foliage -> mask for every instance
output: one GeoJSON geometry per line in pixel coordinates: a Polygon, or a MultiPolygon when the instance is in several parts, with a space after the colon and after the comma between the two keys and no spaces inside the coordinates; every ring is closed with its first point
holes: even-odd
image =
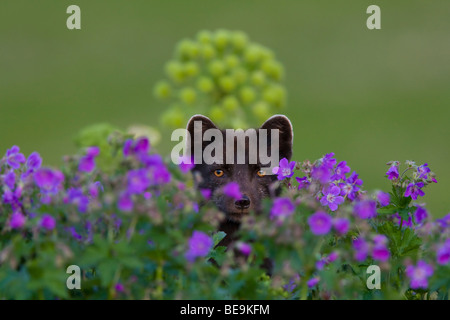
{"type": "Polygon", "coordinates": [[[38,153],[25,157],[16,146],[12,147],[0,161],[2,203],[0,210],[0,297],[8,299],[325,299],[448,299],[450,247],[449,238],[450,216],[432,222],[425,208],[412,200],[417,191],[406,197],[408,186],[418,184],[424,187],[436,180],[428,165],[419,166],[407,161],[407,170],[402,174],[390,174],[399,163],[391,162],[387,175],[394,182],[391,193],[363,191],[361,178],[343,162],[338,163],[331,153],[314,162],[295,162],[294,175],[279,176],[284,191],[278,199],[265,199],[263,212],[259,215],[252,214],[244,218],[239,233],[240,238],[228,250],[216,244],[226,235],[216,230],[223,215],[215,208],[212,195],[194,190],[192,174],[184,168],[164,162],[161,156],[150,151],[149,141],[144,138],[133,140],[116,132],[107,138],[109,156],[121,154],[120,161],[112,162],[108,174],[98,167],[96,161],[103,153],[96,147],[83,148],[79,154],[66,158],[61,170],[44,167],[38,153]],[[66,288],[67,268],[76,264],[82,269],[81,290],[66,288]],[[370,264],[381,267],[381,289],[367,288],[367,268],[370,264]],[[264,265],[268,258],[273,264],[270,277],[264,265]]]}

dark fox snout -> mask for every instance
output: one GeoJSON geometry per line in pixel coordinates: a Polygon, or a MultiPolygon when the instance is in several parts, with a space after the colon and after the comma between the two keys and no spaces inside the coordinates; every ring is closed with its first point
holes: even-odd
{"type": "Polygon", "coordinates": [[[235,205],[237,209],[241,210],[248,209],[250,206],[250,202],[251,204],[249,197],[245,195],[243,195],[241,199],[235,201],[235,205]]]}

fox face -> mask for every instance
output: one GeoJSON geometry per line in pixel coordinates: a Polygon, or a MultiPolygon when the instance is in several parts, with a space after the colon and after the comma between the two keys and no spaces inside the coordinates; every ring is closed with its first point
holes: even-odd
{"type": "MultiPolygon", "coordinates": [[[[276,152],[276,159],[286,158],[290,161],[292,154],[293,132],[291,123],[287,117],[282,115],[276,115],[265,121],[260,128],[265,130],[250,129],[255,133],[253,137],[246,135],[239,141],[238,136],[233,136],[230,144],[229,140],[228,130],[221,130],[208,118],[202,115],[194,115],[187,124],[187,131],[189,135],[187,150],[193,155],[196,148],[202,151],[200,159],[196,159],[195,164],[192,170],[196,181],[196,187],[200,189],[206,189],[211,191],[211,199],[220,210],[225,213],[227,220],[231,222],[239,222],[243,216],[251,212],[260,212],[262,199],[266,197],[272,197],[279,194],[280,188],[277,177],[269,172],[269,164],[265,162],[262,155],[269,155],[273,156],[272,152],[276,152]],[[231,182],[238,183],[242,197],[237,199],[225,195],[222,191],[223,187],[231,182]],[[211,153],[218,161],[211,162],[206,160],[203,151],[211,150],[211,145],[221,139],[226,142],[211,153]],[[217,135],[213,138],[194,141],[195,136],[203,135],[210,129],[216,129],[217,135]],[[221,157],[217,157],[218,153],[222,153],[221,157]],[[238,159],[240,153],[242,159],[238,159]]],[[[278,166],[278,161],[277,163],[270,166],[278,166]]]]}

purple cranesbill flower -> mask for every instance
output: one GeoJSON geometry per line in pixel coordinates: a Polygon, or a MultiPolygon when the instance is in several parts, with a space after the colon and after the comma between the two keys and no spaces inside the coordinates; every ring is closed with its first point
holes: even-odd
{"type": "Polygon", "coordinates": [[[209,200],[211,197],[212,191],[209,189],[200,189],[200,192],[203,197],[205,200],[209,200]]]}
{"type": "Polygon", "coordinates": [[[74,239],[78,240],[82,240],[82,236],[79,234],[77,232],[75,228],[76,227],[70,227],[66,229],[71,233],[71,234],[74,239]]]}
{"type": "Polygon", "coordinates": [[[242,193],[240,192],[240,188],[238,183],[236,182],[230,182],[223,187],[223,192],[226,196],[236,199],[234,200],[238,200],[242,198],[242,193]]]}
{"type": "Polygon", "coordinates": [[[124,284],[119,283],[116,283],[114,287],[115,291],[118,293],[123,293],[125,289],[123,285],[124,284]]]}
{"type": "Polygon", "coordinates": [[[180,161],[179,165],[178,165],[181,171],[186,174],[187,173],[192,170],[195,166],[193,158],[190,158],[186,156],[182,156],[184,157],[180,157],[180,161]]]}
{"type": "Polygon", "coordinates": [[[322,157],[320,161],[321,161],[321,165],[331,169],[334,167],[337,161],[335,158],[333,158],[335,154],[333,153],[329,153],[322,157]]]}
{"type": "Polygon", "coordinates": [[[424,183],[422,182],[413,182],[408,185],[404,195],[406,197],[412,196],[410,197],[414,200],[417,200],[418,196],[423,196],[426,194],[420,189],[424,187],[424,183]]]}
{"type": "Polygon", "coordinates": [[[320,280],[320,278],[318,277],[314,277],[310,279],[307,282],[307,284],[308,288],[312,288],[317,285],[320,280]]]}
{"type": "Polygon", "coordinates": [[[270,214],[270,219],[277,219],[280,223],[285,217],[289,216],[294,213],[295,209],[295,205],[294,204],[289,198],[281,197],[280,198],[276,198],[273,203],[270,214]]]}
{"type": "Polygon", "coordinates": [[[308,188],[311,183],[308,177],[301,177],[303,178],[296,177],[297,182],[299,183],[298,188],[298,190],[304,189],[308,188]]]}
{"type": "Polygon", "coordinates": [[[37,170],[41,167],[42,163],[42,159],[39,153],[38,152],[34,152],[30,154],[27,160],[26,165],[28,169],[33,171],[33,172],[37,170]]]}
{"type": "Polygon", "coordinates": [[[19,211],[16,211],[12,213],[9,223],[9,226],[13,229],[18,229],[22,228],[26,221],[26,217],[19,211]]]}
{"type": "Polygon", "coordinates": [[[6,162],[11,168],[15,169],[19,169],[21,165],[21,164],[26,162],[26,157],[21,153],[20,152],[20,148],[15,145],[11,147],[11,148],[7,150],[6,155],[6,162]]]}
{"type": "Polygon", "coordinates": [[[171,175],[170,173],[164,164],[163,164],[151,167],[150,174],[151,185],[160,185],[170,183],[171,179],[171,175]]]}
{"type": "Polygon", "coordinates": [[[361,262],[365,260],[367,258],[369,250],[369,247],[366,241],[362,238],[358,238],[353,241],[353,249],[355,250],[354,255],[354,257],[357,261],[361,262]]]}
{"type": "Polygon", "coordinates": [[[83,194],[83,191],[79,188],[70,188],[67,192],[67,200],[68,202],[77,206],[79,212],[84,213],[86,212],[89,204],[89,198],[83,194]]]}
{"type": "Polygon", "coordinates": [[[339,235],[344,235],[349,231],[350,225],[350,221],[346,218],[337,218],[333,219],[333,226],[336,231],[339,235]]]}
{"type": "Polygon", "coordinates": [[[390,197],[389,193],[384,193],[386,192],[378,191],[376,195],[378,201],[381,207],[385,207],[385,206],[389,205],[390,201],[390,197]]]}
{"type": "Polygon", "coordinates": [[[274,173],[272,174],[277,174],[277,179],[279,180],[283,180],[283,179],[292,177],[294,173],[294,170],[296,162],[294,161],[289,162],[286,158],[282,158],[284,159],[281,159],[278,167],[274,167],[272,171],[274,173]]]}
{"type": "Polygon", "coordinates": [[[312,168],[311,175],[312,178],[318,181],[322,184],[326,184],[330,181],[332,173],[332,169],[325,165],[320,165],[320,166],[312,168]]]}
{"type": "Polygon", "coordinates": [[[90,184],[89,187],[88,192],[89,190],[89,194],[93,199],[97,198],[99,193],[99,188],[103,193],[104,191],[104,189],[100,181],[96,181],[96,182],[90,184]]]}
{"type": "Polygon", "coordinates": [[[428,211],[423,207],[419,206],[417,206],[417,208],[415,212],[414,213],[414,217],[415,221],[417,224],[421,224],[426,218],[427,220],[428,215],[428,211]]]}
{"type": "Polygon", "coordinates": [[[136,156],[144,155],[148,154],[148,153],[150,149],[150,142],[147,137],[140,137],[135,140],[131,139],[126,140],[123,147],[123,154],[126,158],[127,157],[131,155],[138,155],[136,156]]]}
{"type": "Polygon", "coordinates": [[[213,239],[205,233],[198,231],[194,231],[191,237],[188,242],[188,250],[185,255],[186,259],[190,262],[192,262],[198,257],[205,257],[209,252],[213,245],[213,239]]]}
{"type": "Polygon", "coordinates": [[[440,227],[445,229],[446,228],[450,227],[450,213],[446,215],[443,218],[439,219],[436,220],[436,221],[439,225],[440,227]]]}
{"type": "Polygon", "coordinates": [[[340,188],[335,185],[331,185],[323,189],[323,195],[320,201],[321,204],[329,207],[331,211],[335,211],[339,208],[337,207],[344,202],[344,197],[340,196],[341,192],[340,188]]]}
{"type": "Polygon", "coordinates": [[[237,248],[243,255],[248,256],[249,256],[252,250],[252,248],[250,244],[244,242],[240,242],[237,244],[237,248]]]}
{"type": "Polygon", "coordinates": [[[361,201],[356,203],[353,209],[354,214],[360,218],[363,219],[369,219],[374,217],[377,215],[376,206],[376,202],[372,200],[363,200],[361,201]]]}
{"type": "Polygon", "coordinates": [[[56,221],[55,220],[52,216],[48,214],[44,214],[41,218],[40,223],[39,222],[40,227],[50,231],[54,229],[56,225],[56,221]]]}
{"type": "Polygon", "coordinates": [[[146,169],[134,169],[136,170],[132,170],[127,173],[127,189],[130,194],[138,194],[142,193],[150,186],[151,182],[149,178],[149,171],[146,169]]]}
{"type": "Polygon", "coordinates": [[[164,161],[161,155],[157,154],[141,154],[139,157],[140,162],[146,166],[144,167],[159,167],[164,165],[164,161]]]}
{"type": "Polygon", "coordinates": [[[3,181],[6,186],[12,191],[14,190],[16,181],[16,176],[13,170],[8,171],[3,177],[3,181]]]}
{"type": "Polygon", "coordinates": [[[428,179],[428,173],[431,171],[427,163],[426,163],[422,165],[417,167],[417,171],[419,175],[419,178],[426,180],[428,179]]]}
{"type": "Polygon", "coordinates": [[[331,180],[345,180],[346,176],[346,173],[350,172],[350,167],[348,166],[347,165],[346,161],[341,161],[336,167],[334,171],[334,175],[331,178],[331,180]]]}
{"type": "Polygon", "coordinates": [[[406,267],[406,274],[410,280],[410,285],[411,289],[418,289],[420,288],[427,289],[428,285],[428,278],[433,275],[433,267],[422,260],[419,260],[416,266],[410,265],[406,267]]]}
{"type": "Polygon", "coordinates": [[[95,159],[98,155],[100,151],[98,147],[94,146],[87,148],[86,155],[81,158],[79,164],[79,168],[78,166],[79,171],[90,173],[91,172],[95,169],[96,164],[95,163],[95,159]]]}
{"type": "Polygon", "coordinates": [[[123,192],[119,197],[117,205],[119,209],[120,210],[124,212],[131,212],[133,209],[134,204],[132,199],[131,195],[126,192],[123,192]]]}
{"type": "Polygon", "coordinates": [[[412,228],[413,226],[413,222],[412,217],[410,213],[408,213],[408,218],[407,220],[403,219],[403,222],[401,216],[400,217],[399,213],[395,213],[392,217],[396,220],[396,222],[400,227],[400,224],[402,224],[401,227],[407,227],[412,228]]]}
{"type": "Polygon", "coordinates": [[[387,174],[389,180],[393,180],[398,179],[399,175],[398,168],[398,166],[394,165],[390,167],[386,173],[386,176],[387,174]]]}
{"type": "Polygon", "coordinates": [[[316,235],[324,235],[328,233],[331,229],[332,227],[332,217],[328,214],[325,212],[321,211],[317,211],[308,218],[308,222],[311,232],[316,235]]]}
{"type": "Polygon", "coordinates": [[[41,192],[45,194],[55,194],[62,188],[62,184],[64,180],[64,175],[59,171],[46,168],[42,168],[37,170],[34,175],[34,180],[36,184],[40,189],[41,192]]]}
{"type": "Polygon", "coordinates": [[[438,246],[436,253],[437,263],[441,265],[445,265],[449,263],[450,261],[450,239],[447,239],[446,242],[438,246]]]}
{"type": "Polygon", "coordinates": [[[390,252],[386,245],[387,245],[388,240],[386,236],[382,235],[377,235],[373,238],[374,244],[374,245],[372,249],[372,257],[377,260],[382,261],[386,261],[388,260],[390,256],[390,252]]]}
{"type": "Polygon", "coordinates": [[[39,153],[38,152],[34,152],[29,155],[29,156],[26,163],[27,170],[21,175],[21,179],[23,180],[25,179],[40,168],[42,164],[42,158],[41,158],[39,153]]]}

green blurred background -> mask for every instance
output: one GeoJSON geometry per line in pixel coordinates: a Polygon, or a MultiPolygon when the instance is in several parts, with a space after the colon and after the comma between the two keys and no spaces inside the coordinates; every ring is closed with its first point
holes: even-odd
{"type": "MultiPolygon", "coordinates": [[[[424,199],[434,216],[439,218],[450,211],[450,130],[448,122],[450,115],[450,1],[405,1],[279,1],[257,0],[201,1],[197,0],[145,1],[36,1],[4,0],[0,2],[0,149],[2,153],[16,143],[26,155],[35,150],[40,152],[46,164],[59,165],[63,155],[77,152],[72,139],[81,128],[99,122],[107,122],[125,129],[134,124],[158,125],[158,119],[165,106],[153,97],[153,84],[165,77],[163,65],[172,57],[175,44],[183,38],[192,37],[201,29],[215,30],[220,28],[245,31],[252,41],[258,42],[274,51],[286,70],[285,84],[288,91],[288,101],[285,113],[293,122],[295,133],[295,160],[316,159],[328,152],[335,152],[338,160],[346,160],[364,181],[366,189],[387,188],[388,183],[384,176],[389,160],[428,162],[440,183],[427,187],[424,199]],[[382,30],[367,30],[366,25],[366,7],[374,3],[381,7],[382,30]],[[80,5],[82,30],[66,29],[66,8],[72,4],[80,5]]],[[[171,138],[163,136],[161,145],[168,154],[171,138]]]]}

